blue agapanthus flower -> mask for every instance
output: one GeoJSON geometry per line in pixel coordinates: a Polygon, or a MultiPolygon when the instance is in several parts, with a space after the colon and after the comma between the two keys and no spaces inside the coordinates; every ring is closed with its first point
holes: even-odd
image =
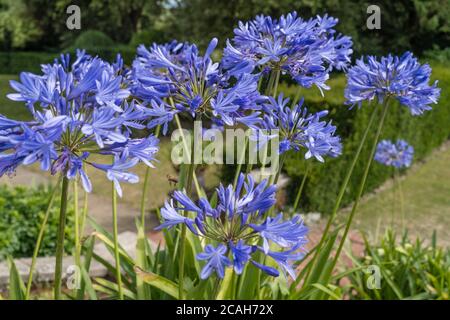
{"type": "Polygon", "coordinates": [[[392,166],[396,168],[403,168],[410,167],[413,159],[414,152],[414,148],[405,141],[400,139],[394,143],[388,140],[383,140],[378,143],[375,156],[374,157],[375,160],[380,163],[387,166],[392,166]]]}
{"type": "Polygon", "coordinates": [[[226,256],[227,248],[223,244],[219,244],[216,249],[211,244],[206,245],[204,253],[200,253],[195,257],[199,260],[207,260],[207,263],[202,270],[200,276],[201,279],[207,279],[211,275],[214,270],[220,278],[223,278],[225,273],[225,268],[231,264],[230,259],[226,256]]]}
{"type": "Polygon", "coordinates": [[[253,115],[249,117],[249,112],[258,110],[258,103],[262,98],[257,89],[257,76],[241,73],[232,75],[228,72],[224,72],[220,64],[212,62],[211,55],[217,45],[217,39],[212,39],[204,55],[200,55],[197,46],[192,44],[173,42],[163,45],[153,44],[149,49],[141,45],[137,51],[138,55],[134,62],[130,76],[132,93],[147,105],[147,114],[150,119],[148,126],[151,128],[161,124],[164,135],[175,114],[182,113],[194,118],[211,119],[215,125],[221,126],[242,123],[251,126],[258,118],[253,115]]]}
{"type": "Polygon", "coordinates": [[[431,67],[427,64],[421,65],[411,52],[406,52],[400,57],[390,55],[382,58],[378,61],[376,57],[371,56],[367,57],[367,63],[362,58],[356,62],[356,65],[350,68],[347,75],[348,81],[347,87],[345,91],[345,96],[348,104],[353,105],[357,104],[360,105],[365,100],[372,100],[376,97],[381,102],[390,96],[396,99],[402,104],[409,108],[412,115],[419,115],[428,110],[432,110],[430,104],[437,103],[440,94],[440,90],[437,86],[437,80],[430,86],[431,67]]]}
{"type": "Polygon", "coordinates": [[[305,150],[305,159],[313,157],[324,163],[324,156],[338,157],[342,152],[342,146],[340,137],[336,135],[336,127],[329,122],[324,121],[321,119],[329,113],[326,110],[310,114],[303,106],[303,100],[291,108],[289,105],[289,98],[284,98],[281,93],[277,99],[270,97],[267,103],[263,104],[264,118],[256,130],[254,128],[251,138],[259,143],[258,147],[262,147],[267,141],[273,138],[278,134],[279,140],[279,154],[292,150],[296,151],[305,150]]]}
{"type": "Polygon", "coordinates": [[[329,89],[325,82],[329,79],[329,74],[333,69],[342,70],[350,63],[350,57],[352,53],[352,42],[350,37],[337,34],[334,28],[339,20],[326,15],[322,17],[318,16],[314,19],[304,20],[298,16],[296,12],[292,12],[277,19],[261,15],[248,22],[239,22],[238,26],[234,31],[234,38],[227,42],[223,57],[223,64],[231,73],[252,72],[265,72],[273,70],[279,70],[295,79],[301,86],[309,88],[315,85],[320,89],[329,89]]]}
{"type": "Polygon", "coordinates": [[[155,229],[159,230],[165,228],[169,229],[177,225],[185,224],[191,232],[196,235],[218,243],[217,247],[207,245],[204,252],[196,257],[200,260],[207,260],[207,263],[201,273],[201,279],[207,278],[214,270],[219,278],[223,278],[225,267],[232,266],[236,274],[241,274],[249,262],[270,275],[279,276],[278,270],[255,261],[254,255],[258,250],[280,265],[283,271],[295,278],[292,264],[304,256],[304,247],[307,242],[308,229],[298,215],[283,221],[281,213],[275,218],[265,217],[265,213],[275,204],[276,185],[267,185],[267,179],[257,184],[250,175],[246,177],[241,173],[234,190],[232,185],[225,187],[221,184],[217,189],[218,201],[214,208],[205,197],[196,202],[192,201],[186,194],[180,191],[174,191],[171,201],[167,202],[161,210],[162,224],[155,229]],[[182,211],[188,211],[190,215],[182,214],[182,211]],[[258,245],[262,240],[263,246],[258,245]]]}
{"type": "Polygon", "coordinates": [[[70,55],[63,55],[52,64],[43,65],[41,75],[23,72],[20,76],[20,82],[11,81],[11,87],[17,91],[8,95],[9,99],[25,102],[33,119],[29,121],[16,121],[0,116],[0,129],[2,138],[0,140],[0,175],[13,172],[20,164],[28,165],[39,162],[42,170],[49,171],[53,174],[61,173],[71,180],[79,176],[86,191],[91,192],[92,185],[84,169],[84,163],[104,171],[109,179],[114,182],[119,195],[122,194],[119,182],[124,181],[136,183],[139,178],[128,170],[141,161],[150,166],[158,149],[158,140],[153,136],[141,139],[133,139],[130,134],[132,128],[143,129],[141,122],[147,116],[141,107],[133,101],[128,103],[130,92],[124,76],[123,63],[119,55],[115,63],[110,64],[96,57],[89,56],[83,51],[77,51],[76,60],[70,63],[70,55]],[[110,164],[97,163],[89,156],[93,154],[110,155],[103,159],[110,164]]]}

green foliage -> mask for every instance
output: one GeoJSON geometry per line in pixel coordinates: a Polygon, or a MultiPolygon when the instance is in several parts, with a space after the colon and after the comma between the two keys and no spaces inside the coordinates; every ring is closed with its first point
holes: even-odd
{"type": "MultiPolygon", "coordinates": [[[[4,52],[0,52],[0,74],[4,74],[17,75],[24,71],[40,74],[41,72],[41,64],[45,64],[52,63],[54,59],[60,56],[60,53],[42,52],[21,52],[8,51],[4,52]]],[[[119,52],[122,56],[125,63],[129,65],[135,56],[136,52],[135,48],[122,45],[116,45],[114,46],[104,47],[96,46],[98,47],[92,46],[88,48],[84,47],[72,47],[62,51],[65,53],[75,54],[76,48],[86,49],[87,53],[93,55],[97,55],[108,61],[114,61],[119,52]]]]}
{"type": "Polygon", "coordinates": [[[396,1],[382,0],[375,3],[365,0],[344,1],[332,0],[241,0],[231,1],[209,0],[182,0],[177,5],[170,8],[166,23],[168,32],[171,37],[198,42],[205,46],[211,38],[216,36],[225,44],[225,39],[232,36],[233,28],[239,20],[248,20],[259,14],[266,14],[275,17],[295,10],[303,17],[308,18],[317,14],[323,14],[327,13],[339,19],[338,30],[343,33],[353,37],[356,56],[363,54],[385,54],[389,52],[399,53],[409,50],[419,53],[435,44],[442,48],[449,46],[450,42],[450,3],[446,0],[427,1],[421,0],[402,0],[396,1]],[[365,26],[368,15],[365,9],[372,4],[379,5],[381,12],[381,30],[370,30],[365,26]],[[188,35],[184,30],[189,30],[188,35]]]}
{"type": "Polygon", "coordinates": [[[110,37],[104,33],[100,31],[94,30],[87,30],[80,34],[73,43],[73,47],[87,49],[85,50],[89,51],[98,47],[110,47],[114,45],[114,41],[110,37]]]}
{"type": "Polygon", "coordinates": [[[192,41],[205,46],[212,37],[218,37],[224,46],[225,39],[232,36],[233,28],[239,20],[248,20],[259,14],[271,15],[275,17],[296,10],[301,16],[308,18],[317,14],[328,14],[340,19],[338,30],[353,37],[356,56],[363,54],[385,54],[390,51],[400,53],[406,50],[411,50],[418,54],[433,47],[444,48],[450,46],[450,3],[446,0],[400,0],[396,1],[382,0],[375,3],[381,10],[381,30],[370,30],[365,26],[368,16],[366,9],[372,2],[365,0],[344,1],[332,0],[238,0],[233,1],[211,0],[193,0],[167,1],[153,0],[149,1],[137,0],[106,1],[100,0],[81,0],[76,3],[81,9],[81,30],[72,30],[68,32],[64,19],[68,16],[65,9],[74,2],[70,0],[0,0],[0,46],[7,50],[14,49],[39,50],[58,49],[71,46],[76,39],[87,30],[97,30],[104,33],[116,42],[134,45],[144,40],[161,41],[175,39],[192,41]]]}
{"type": "MultiPolygon", "coordinates": [[[[45,187],[33,188],[0,186],[0,221],[0,260],[4,260],[7,255],[11,255],[15,258],[24,257],[31,257],[34,249],[43,218],[45,214],[51,194],[51,190],[45,187]]],[[[55,251],[57,234],[59,207],[57,204],[52,207],[39,255],[44,256],[53,255],[55,251]]],[[[66,239],[65,248],[66,252],[71,252],[74,245],[74,229],[73,209],[69,206],[67,226],[66,227],[66,239]]]]}
{"type": "Polygon", "coordinates": [[[430,246],[418,239],[414,242],[410,241],[406,232],[399,241],[393,231],[387,231],[379,244],[371,245],[365,240],[365,256],[361,258],[351,256],[355,269],[345,278],[351,282],[346,288],[346,294],[353,299],[429,299],[448,300],[450,283],[450,250],[442,248],[436,246],[436,239],[434,235],[430,246]],[[374,265],[379,267],[381,278],[379,289],[369,289],[367,285],[368,277],[373,275],[373,271],[366,273],[368,267],[374,265]]]}
{"type": "Polygon", "coordinates": [[[29,19],[26,6],[23,1],[15,0],[0,0],[0,48],[5,50],[23,48],[31,43],[35,43],[37,38],[42,37],[42,32],[34,21],[29,19]]]}
{"type": "Polygon", "coordinates": [[[12,74],[16,75],[24,71],[38,73],[41,71],[41,64],[50,63],[59,55],[55,53],[39,52],[21,52],[8,51],[4,52],[0,52],[0,74],[12,74]]]}
{"type": "Polygon", "coordinates": [[[81,34],[70,47],[64,51],[75,55],[76,49],[84,49],[88,54],[93,55],[97,55],[103,59],[111,62],[115,60],[118,53],[120,53],[125,63],[129,65],[132,61],[136,53],[136,48],[120,44],[116,44],[109,36],[102,32],[94,30],[89,30],[81,34]]]}
{"type": "MultiPolygon", "coordinates": [[[[312,90],[302,90],[301,94],[305,96],[305,103],[311,111],[330,109],[329,117],[337,127],[338,133],[343,139],[344,151],[343,155],[336,159],[327,159],[325,165],[314,161],[306,183],[300,204],[300,208],[305,211],[318,211],[326,213],[330,212],[336,200],[338,191],[366,126],[374,106],[363,105],[360,110],[350,109],[344,103],[343,90],[345,86],[345,77],[339,76],[330,81],[331,90],[324,93],[326,97],[321,97],[319,92],[312,90]]],[[[433,110],[418,117],[411,116],[408,109],[395,103],[391,103],[381,139],[392,139],[403,138],[415,147],[414,161],[418,162],[449,138],[450,134],[450,110],[448,106],[450,102],[449,92],[444,89],[450,87],[450,70],[438,64],[433,64],[432,79],[440,79],[439,85],[443,90],[438,104],[433,106],[433,110]]],[[[293,202],[305,170],[304,153],[291,153],[285,162],[284,169],[291,178],[292,185],[288,188],[290,201],[293,202]]],[[[356,166],[343,200],[343,205],[350,203],[355,196],[356,190],[366,162],[369,156],[371,143],[367,143],[361,154],[361,159],[356,166]]],[[[382,166],[373,165],[367,181],[366,193],[379,186],[391,176],[391,172],[382,166]]],[[[281,89],[286,95],[295,96],[297,86],[285,86],[281,89]]],[[[375,132],[371,132],[368,139],[372,142],[375,132]]],[[[377,104],[376,109],[380,113],[381,109],[377,104]]]]}
{"type": "Polygon", "coordinates": [[[151,30],[145,30],[138,32],[134,34],[133,35],[131,40],[129,46],[134,49],[138,47],[139,45],[144,44],[145,46],[149,46],[151,44],[155,42],[158,43],[162,43],[167,41],[168,40],[164,38],[164,35],[162,31],[154,29],[149,29],[151,30]]]}
{"type": "Polygon", "coordinates": [[[71,46],[75,39],[86,30],[97,30],[106,34],[116,42],[125,43],[129,42],[133,34],[141,30],[153,28],[162,10],[162,1],[158,0],[145,1],[141,0],[117,0],[113,1],[95,0],[81,0],[75,2],[71,0],[0,0],[0,44],[2,44],[2,24],[7,29],[8,33],[3,33],[8,36],[6,49],[24,48],[30,50],[46,50],[50,48],[57,49],[71,46]],[[67,7],[74,4],[80,6],[81,20],[81,30],[68,30],[65,23],[69,15],[66,11],[67,7]]]}
{"type": "Polygon", "coordinates": [[[424,54],[425,58],[435,61],[437,61],[442,64],[447,64],[447,66],[450,62],[450,47],[448,47],[444,49],[434,48],[430,50],[425,51],[424,54]]]}

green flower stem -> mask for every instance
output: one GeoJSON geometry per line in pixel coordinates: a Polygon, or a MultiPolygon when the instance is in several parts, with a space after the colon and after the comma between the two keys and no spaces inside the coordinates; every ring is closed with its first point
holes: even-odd
{"type": "Polygon", "coordinates": [[[391,177],[393,181],[392,192],[392,207],[390,221],[391,221],[390,224],[391,229],[395,228],[394,227],[395,218],[396,208],[397,192],[396,188],[397,186],[396,177],[395,170],[391,177]]]}
{"type": "Polygon", "coordinates": [[[64,252],[64,247],[65,229],[67,208],[68,194],[68,188],[69,182],[64,171],[62,181],[62,189],[60,206],[59,221],[57,239],[56,254],[55,271],[54,294],[54,300],[61,300],[62,271],[62,263],[64,252]]]}
{"type": "Polygon", "coordinates": [[[305,183],[310,170],[310,166],[307,161],[306,166],[306,168],[304,174],[299,188],[297,193],[295,201],[293,207],[294,214],[298,206],[300,198],[301,198],[302,192],[304,188],[305,183]]]}
{"type": "MultiPolygon", "coordinates": [[[[180,242],[179,271],[178,283],[179,291],[179,299],[181,300],[185,299],[184,292],[184,269],[186,250],[186,225],[182,223],[181,230],[180,242]]],[[[195,138],[193,135],[191,139],[190,158],[190,162],[188,168],[188,176],[186,182],[186,194],[190,195],[191,193],[193,178],[195,174],[195,167],[194,160],[195,162],[194,142],[195,138]]],[[[183,211],[183,215],[185,216],[187,215],[187,211],[183,211]]],[[[199,197],[200,195],[200,190],[197,190],[199,197]]]]}
{"type": "MultiPolygon", "coordinates": [[[[140,210],[141,218],[140,216],[142,228],[145,230],[145,215],[146,197],[148,193],[149,184],[150,176],[150,167],[147,166],[146,169],[143,187],[142,195],[141,197],[140,210]]],[[[155,136],[159,138],[160,128],[159,124],[156,128],[155,132],[155,136]]]]}
{"type": "Polygon", "coordinates": [[[310,264],[310,267],[305,277],[305,283],[307,283],[309,276],[314,268],[316,260],[319,254],[324,243],[327,238],[329,230],[336,217],[337,211],[339,210],[344,194],[346,190],[351,177],[364,145],[367,139],[368,135],[373,123],[377,112],[377,108],[374,108],[366,128],[365,132],[364,132],[357,150],[350,166],[344,179],[344,181],[340,188],[336,202],[332,212],[328,220],[322,236],[320,240],[315,253],[310,264]]]}
{"type": "Polygon", "coordinates": [[[285,160],[287,156],[287,154],[285,151],[279,158],[278,168],[277,169],[275,174],[271,176],[270,182],[269,185],[276,184],[277,184],[278,180],[282,170],[285,160]]]}
{"type": "Polygon", "coordinates": [[[298,102],[300,99],[301,94],[302,90],[302,87],[300,86],[298,86],[298,88],[293,101],[292,100],[291,108],[295,108],[294,107],[298,102]]]}
{"type": "Polygon", "coordinates": [[[401,217],[401,227],[403,232],[405,229],[405,219],[404,200],[404,196],[401,182],[401,178],[399,172],[400,171],[396,168],[395,167],[394,179],[397,186],[399,197],[399,201],[401,217]]]}
{"type": "Polygon", "coordinates": [[[379,123],[369,158],[367,161],[363,176],[357,193],[356,198],[349,216],[345,226],[344,233],[341,240],[337,251],[332,264],[330,270],[332,270],[336,264],[344,245],[347,236],[355,214],[357,209],[365,187],[366,182],[371,166],[376,150],[377,144],[380,137],[385,119],[387,113],[389,102],[388,104],[388,99],[385,99],[383,106],[383,111],[381,119],[379,123]]]}
{"type": "Polygon", "coordinates": [[[211,293],[211,300],[217,300],[217,297],[219,293],[219,291],[221,284],[222,280],[218,277],[217,276],[214,282],[214,286],[213,289],[211,293]]]}
{"type": "MultiPolygon", "coordinates": [[[[286,158],[286,152],[280,156],[277,170],[275,174],[271,176],[270,180],[269,185],[276,184],[277,184],[280,173],[282,170],[283,165],[286,158]]],[[[257,271],[257,281],[258,285],[256,287],[256,299],[260,299],[261,289],[261,272],[262,272],[259,268],[257,271]]],[[[265,221],[268,217],[272,215],[274,209],[274,205],[265,213],[263,217],[263,221],[265,221]]],[[[260,263],[265,263],[266,256],[260,254],[259,259],[258,259],[260,263]]]]}
{"type": "Polygon", "coordinates": [[[235,189],[239,176],[241,172],[242,164],[244,162],[246,154],[247,149],[249,144],[249,140],[246,134],[245,138],[244,145],[241,158],[240,158],[236,169],[235,176],[233,182],[233,189],[235,189]]]}
{"type": "Polygon", "coordinates": [[[116,277],[118,289],[118,296],[119,300],[123,300],[124,296],[123,297],[122,280],[121,275],[120,256],[119,251],[118,234],[117,211],[117,194],[115,189],[114,182],[112,182],[112,200],[113,222],[113,235],[114,247],[115,269],[116,277]]]}
{"type": "MultiPolygon", "coordinates": [[[[75,243],[74,258],[76,266],[80,268],[81,266],[81,254],[80,227],[79,207],[78,204],[78,182],[76,178],[75,178],[73,183],[74,201],[74,207],[75,229],[75,243]]],[[[77,290],[78,289],[73,290],[76,292],[77,290]]]]}
{"type": "Polygon", "coordinates": [[[277,70],[276,73],[275,80],[272,93],[272,96],[275,98],[277,94],[278,88],[280,77],[280,72],[281,74],[280,70],[277,70]]]}
{"type": "MultiPolygon", "coordinates": [[[[79,221],[79,225],[80,225],[79,229],[80,241],[81,239],[82,240],[85,233],[85,222],[87,217],[88,207],[88,193],[84,189],[83,194],[83,204],[82,213],[79,221]]],[[[84,299],[84,288],[86,284],[82,282],[85,280],[81,278],[81,288],[82,289],[78,290],[77,296],[77,300],[81,300],[84,299]]],[[[83,162],[83,168],[87,175],[87,169],[85,164],[83,162]]],[[[82,250],[81,240],[80,246],[80,256],[82,251],[82,250]]],[[[81,260],[80,262],[80,268],[81,266],[81,260]]]]}
{"type": "MultiPolygon", "coordinates": [[[[187,144],[186,139],[183,133],[183,128],[181,127],[181,123],[177,114],[176,113],[174,117],[177,125],[177,126],[180,131],[180,135],[182,139],[182,140],[185,150],[189,150],[189,148],[187,144]]],[[[199,182],[198,184],[197,178],[195,174],[193,174],[192,179],[195,183],[197,195],[200,197],[202,193],[199,187],[199,182]]],[[[191,155],[191,159],[193,156],[194,155],[191,155]]],[[[194,169],[193,172],[195,171],[194,169]]]]}
{"type": "MultiPolygon", "coordinates": [[[[87,216],[88,210],[88,191],[87,193],[84,189],[83,196],[83,209],[80,221],[80,236],[82,237],[84,236],[85,228],[85,224],[87,216]]],[[[84,169],[85,171],[87,170],[85,169],[84,169]]]]}
{"type": "Polygon", "coordinates": [[[28,300],[30,296],[31,288],[33,280],[33,275],[35,267],[36,261],[41,245],[45,233],[45,229],[47,224],[51,209],[59,187],[61,181],[61,177],[53,188],[51,192],[48,204],[42,221],[38,236],[35,247],[33,253],[27,282],[26,289],[25,300],[28,300]]]}

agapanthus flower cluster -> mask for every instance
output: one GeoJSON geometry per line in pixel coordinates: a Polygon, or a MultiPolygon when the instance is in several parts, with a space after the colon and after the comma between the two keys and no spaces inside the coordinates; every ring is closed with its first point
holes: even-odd
{"type": "Polygon", "coordinates": [[[316,113],[308,113],[308,111],[303,105],[303,100],[293,106],[289,106],[289,98],[284,98],[281,93],[277,99],[270,97],[267,103],[263,104],[264,118],[257,128],[253,130],[252,139],[259,143],[258,147],[262,147],[266,142],[274,137],[278,134],[279,140],[279,153],[281,154],[291,150],[297,151],[305,150],[305,158],[308,159],[312,157],[316,158],[319,162],[324,162],[324,156],[338,157],[342,152],[342,146],[340,137],[336,135],[336,127],[329,122],[323,121],[323,117],[327,115],[328,111],[324,110],[316,113]]]}
{"type": "Polygon", "coordinates": [[[261,98],[257,89],[257,81],[256,76],[242,73],[236,73],[232,77],[229,72],[224,72],[220,64],[212,62],[211,55],[217,45],[217,39],[212,39],[204,55],[200,55],[197,46],[192,44],[173,42],[163,45],[153,44],[149,49],[142,45],[137,49],[138,55],[134,62],[131,74],[132,94],[145,103],[148,108],[147,113],[151,119],[147,125],[151,128],[159,125],[163,126],[163,133],[167,132],[169,123],[173,120],[175,114],[181,113],[190,115],[193,119],[210,119],[216,126],[233,125],[240,122],[250,126],[257,120],[258,112],[252,112],[258,109],[258,102],[261,98]],[[251,115],[248,111],[252,111],[251,115]]]}
{"type": "Polygon", "coordinates": [[[224,278],[225,267],[232,266],[237,274],[241,274],[245,267],[249,262],[272,276],[279,276],[279,271],[256,260],[255,253],[261,252],[278,263],[282,271],[295,278],[295,271],[292,263],[299,260],[304,256],[304,246],[307,242],[308,229],[303,223],[302,218],[298,215],[284,221],[281,213],[275,217],[266,217],[265,213],[275,204],[276,185],[267,185],[267,179],[257,184],[250,175],[246,177],[241,173],[234,190],[232,184],[225,188],[222,184],[217,188],[218,202],[213,208],[206,198],[202,198],[196,203],[180,191],[175,191],[171,200],[161,209],[162,223],[157,229],[169,228],[181,224],[185,224],[191,232],[198,236],[206,238],[208,245],[205,246],[205,251],[197,256],[197,260],[205,260],[206,264],[201,273],[201,278],[205,279],[215,272],[219,278],[224,278]],[[188,215],[182,214],[188,210],[188,215]],[[280,247],[280,251],[273,251],[280,247]]]}
{"type": "Polygon", "coordinates": [[[158,141],[153,135],[140,139],[133,139],[130,134],[132,128],[140,129],[144,127],[140,122],[146,115],[134,101],[126,101],[130,94],[123,76],[122,59],[118,55],[117,62],[110,64],[97,57],[88,56],[84,51],[78,51],[75,61],[71,63],[69,55],[63,55],[52,64],[43,65],[41,75],[24,72],[20,74],[20,82],[11,81],[11,87],[17,91],[7,96],[11,99],[25,102],[32,116],[31,121],[15,121],[0,115],[0,129],[1,133],[0,148],[0,175],[13,172],[20,164],[29,165],[39,162],[42,170],[49,171],[53,174],[61,173],[71,179],[80,176],[84,190],[91,192],[92,185],[84,169],[85,165],[90,165],[105,172],[109,180],[114,182],[117,192],[121,195],[120,181],[135,183],[139,177],[128,170],[141,161],[150,166],[158,149],[158,141]],[[104,157],[96,157],[103,163],[97,163],[91,158],[92,154],[100,154],[104,157]]]}
{"type": "Polygon", "coordinates": [[[387,166],[392,166],[396,168],[403,168],[410,167],[413,159],[414,152],[414,148],[405,141],[400,139],[394,143],[388,140],[383,140],[378,143],[375,156],[374,157],[375,160],[380,163],[387,166]]]}
{"type": "Polygon", "coordinates": [[[223,58],[223,65],[233,73],[239,73],[243,70],[249,73],[254,72],[265,72],[273,70],[278,70],[291,76],[301,86],[309,88],[315,85],[320,89],[329,89],[325,82],[329,78],[329,74],[333,69],[342,70],[350,63],[350,57],[352,53],[352,43],[351,38],[336,33],[334,28],[339,20],[326,15],[322,17],[318,16],[314,19],[304,20],[298,16],[296,11],[286,15],[282,15],[278,20],[270,17],[261,15],[248,22],[239,22],[238,28],[234,29],[234,38],[227,42],[223,58]]]}
{"type": "Polygon", "coordinates": [[[356,61],[356,65],[350,68],[347,75],[348,83],[345,93],[347,103],[353,105],[357,104],[360,105],[365,100],[372,100],[376,97],[381,102],[390,96],[396,99],[402,104],[409,108],[412,115],[419,115],[428,110],[432,110],[430,104],[437,103],[440,94],[440,90],[437,86],[437,80],[430,86],[431,67],[427,64],[421,65],[411,52],[406,52],[400,57],[390,55],[383,57],[378,61],[376,57],[371,56],[367,57],[367,64],[363,58],[356,61]]]}

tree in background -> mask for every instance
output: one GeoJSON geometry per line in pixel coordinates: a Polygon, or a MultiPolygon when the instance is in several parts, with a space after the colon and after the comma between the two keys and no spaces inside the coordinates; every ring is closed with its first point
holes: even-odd
{"type": "Polygon", "coordinates": [[[349,1],[327,0],[233,0],[229,1],[213,0],[176,0],[171,2],[167,29],[171,37],[189,41],[197,41],[205,46],[211,37],[217,36],[223,41],[233,33],[230,25],[237,25],[239,20],[246,21],[258,14],[263,14],[275,16],[295,10],[304,17],[327,13],[340,19],[338,28],[340,32],[351,35],[354,39],[356,55],[365,54],[384,54],[388,52],[399,53],[408,50],[420,53],[436,44],[441,48],[450,47],[450,2],[446,0],[399,0],[395,1],[385,0],[375,1],[357,0],[349,1]],[[377,4],[381,9],[381,17],[382,21],[381,30],[368,30],[366,26],[367,7],[372,4],[377,4]]]}
{"type": "Polygon", "coordinates": [[[0,45],[4,50],[17,49],[58,51],[72,46],[77,38],[85,31],[92,30],[103,32],[116,43],[128,45],[132,48],[141,43],[162,42],[175,39],[199,43],[204,48],[212,37],[218,37],[221,41],[219,45],[224,45],[226,39],[232,35],[232,25],[237,25],[239,20],[246,21],[258,14],[270,15],[275,17],[295,10],[304,17],[327,13],[340,19],[338,31],[352,36],[354,41],[355,57],[364,54],[384,54],[388,52],[397,53],[410,50],[420,54],[425,50],[434,48],[443,49],[450,46],[450,2],[446,0],[380,0],[376,1],[362,0],[342,1],[334,0],[149,0],[15,0],[0,0],[0,45]],[[72,4],[78,5],[81,10],[82,30],[68,30],[66,26],[67,13],[66,8],[72,4]],[[368,30],[366,26],[367,7],[374,4],[381,8],[381,30],[368,30]]]}
{"type": "Polygon", "coordinates": [[[61,49],[71,46],[77,37],[86,30],[95,30],[103,32],[115,41],[121,43],[128,43],[135,34],[148,28],[153,28],[153,24],[161,14],[162,5],[160,0],[83,0],[76,1],[68,0],[57,0],[53,1],[43,0],[0,0],[0,42],[4,49],[27,49],[36,50],[61,49]],[[67,7],[73,4],[78,5],[81,10],[81,30],[68,30],[66,26],[66,20],[68,16],[66,12],[67,7]]]}
{"type": "Polygon", "coordinates": [[[38,28],[34,20],[29,20],[27,8],[23,1],[15,0],[0,0],[0,48],[3,50],[9,50],[13,48],[24,48],[35,42],[42,36],[42,30],[38,28]]]}

